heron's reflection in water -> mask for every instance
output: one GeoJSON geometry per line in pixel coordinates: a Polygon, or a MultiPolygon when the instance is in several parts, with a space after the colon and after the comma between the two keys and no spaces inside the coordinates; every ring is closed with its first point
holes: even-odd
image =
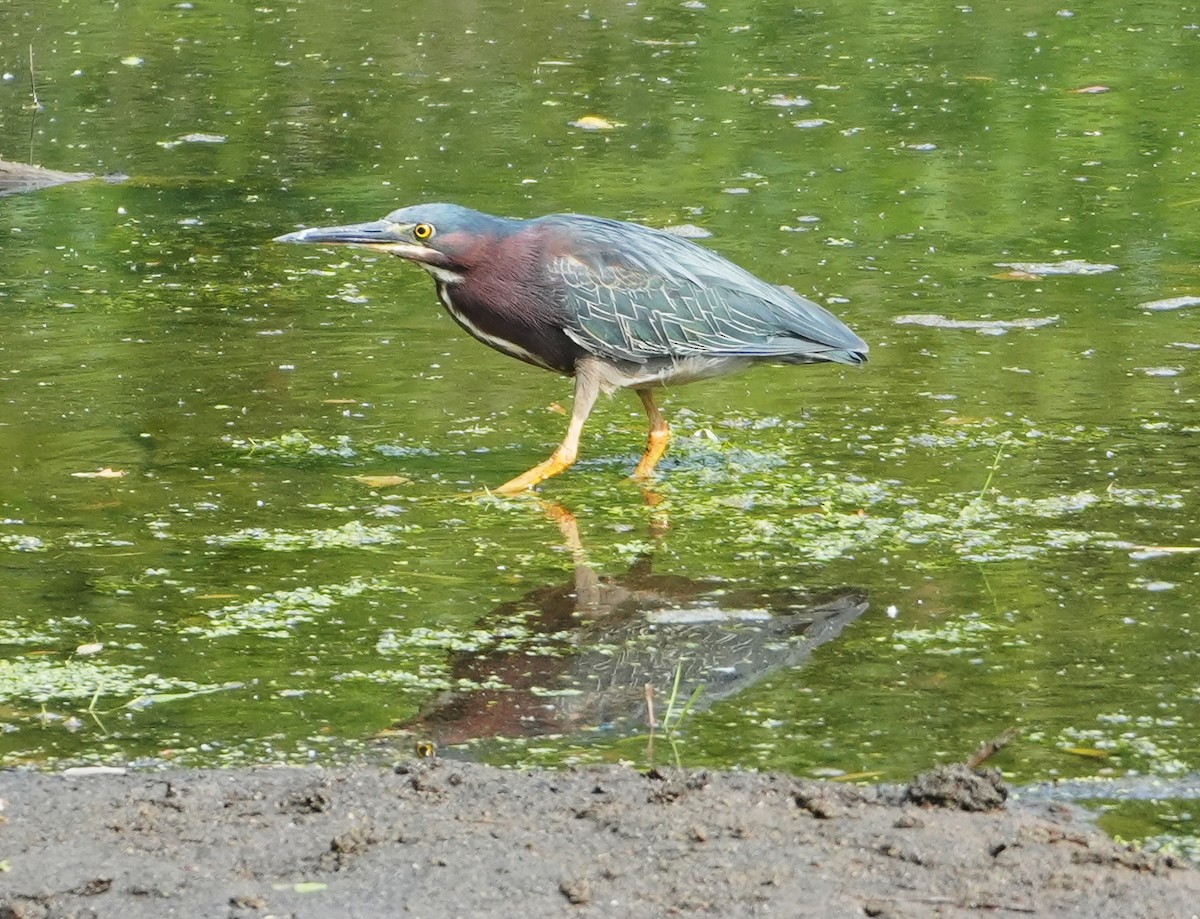
{"type": "MultiPolygon", "coordinates": [[[[498,606],[479,623],[483,630],[517,621],[536,638],[520,647],[457,653],[451,664],[453,677],[507,688],[449,692],[435,699],[415,720],[395,726],[446,745],[494,737],[529,737],[606,729],[625,733],[643,729],[650,721],[648,702],[673,693],[681,705],[701,686],[693,711],[740,692],[772,673],[801,664],[817,647],[833,639],[868,608],[864,591],[849,588],[818,592],[783,584],[758,585],[653,573],[651,552],[643,553],[622,575],[603,575],[588,564],[575,515],[559,504],[544,504],[544,510],[556,522],[576,563],[571,580],[533,590],[514,602],[498,606]]],[[[659,541],[667,528],[664,514],[653,511],[650,534],[659,541]]]]}

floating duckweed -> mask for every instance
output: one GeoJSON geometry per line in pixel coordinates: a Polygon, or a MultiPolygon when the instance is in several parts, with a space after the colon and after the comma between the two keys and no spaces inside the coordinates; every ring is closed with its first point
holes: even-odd
{"type": "Polygon", "coordinates": [[[1040,517],[1056,517],[1068,513],[1076,513],[1100,502],[1102,498],[1090,491],[1081,491],[1067,495],[1059,495],[1037,499],[1022,497],[1010,498],[1003,495],[995,496],[996,504],[1022,514],[1027,514],[1040,517]]]}
{"type": "Polygon", "coordinates": [[[470,629],[462,630],[417,628],[402,636],[391,631],[385,632],[377,646],[381,653],[396,653],[417,649],[435,649],[440,651],[504,653],[519,652],[540,656],[549,656],[567,653],[571,633],[542,633],[534,631],[519,623],[510,622],[494,629],[470,629]]]}
{"type": "Polygon", "coordinates": [[[357,452],[351,445],[351,438],[347,435],[338,435],[332,438],[330,442],[324,444],[298,429],[275,437],[259,440],[227,436],[222,439],[233,448],[249,455],[265,455],[298,458],[323,457],[351,458],[357,456],[357,452]]]}
{"type": "Polygon", "coordinates": [[[445,672],[426,666],[418,668],[417,672],[400,669],[365,671],[350,671],[337,674],[332,678],[337,681],[360,680],[424,691],[457,691],[464,692],[484,690],[501,690],[509,688],[506,684],[496,680],[478,681],[462,678],[452,678],[445,672]]]}
{"type": "Polygon", "coordinates": [[[0,623],[0,645],[48,644],[56,640],[49,633],[29,627],[23,627],[15,623],[0,623]]]}
{"type": "Polygon", "coordinates": [[[1046,548],[1065,549],[1085,547],[1116,548],[1129,548],[1129,543],[1120,540],[1116,534],[1100,531],[1086,531],[1059,529],[1051,529],[1046,532],[1042,543],[1046,548]]]}
{"type": "Polygon", "coordinates": [[[956,646],[948,649],[924,648],[931,653],[961,653],[971,649],[965,646],[986,634],[998,631],[998,627],[981,619],[966,617],[943,623],[938,628],[896,630],[891,637],[903,647],[911,645],[928,646],[938,644],[956,646]]]}
{"type": "Polygon", "coordinates": [[[214,638],[256,632],[267,637],[284,638],[291,637],[294,627],[313,620],[345,598],[357,596],[365,592],[398,589],[379,579],[356,579],[346,583],[275,591],[249,601],[227,605],[204,613],[214,622],[209,626],[192,626],[182,629],[182,633],[214,638]]]}
{"type": "Polygon", "coordinates": [[[90,698],[98,694],[128,696],[174,691],[196,691],[204,688],[200,684],[144,673],[134,666],[76,659],[58,661],[46,658],[26,659],[0,659],[0,700],[40,703],[52,700],[66,700],[90,698]]]}
{"type": "Polygon", "coordinates": [[[333,548],[357,548],[403,544],[403,535],[417,528],[398,524],[368,525],[358,521],[352,521],[334,528],[294,532],[282,529],[248,528],[226,534],[209,536],[206,540],[210,545],[225,546],[253,546],[270,551],[298,551],[333,548]]]}
{"type": "Polygon", "coordinates": [[[38,537],[25,534],[9,534],[0,534],[0,546],[13,551],[34,552],[45,551],[46,547],[44,542],[38,537]]]}
{"type": "MultiPolygon", "coordinates": [[[[878,511],[854,513],[810,513],[797,516],[790,521],[792,535],[799,537],[793,551],[814,561],[826,561],[850,555],[878,542],[906,546],[949,543],[962,559],[979,562],[1032,559],[1053,550],[1087,547],[1124,548],[1132,544],[1115,533],[1102,530],[1054,528],[1036,537],[1024,533],[1026,541],[1014,540],[1013,514],[1048,520],[1073,515],[1106,503],[1103,497],[1090,492],[1036,499],[996,496],[993,500],[952,495],[923,506],[904,507],[897,516],[880,515],[878,511]]],[[[766,533],[752,525],[739,537],[740,542],[768,541],[779,529],[766,533]]],[[[882,494],[866,492],[870,497],[883,504],[882,494]]],[[[892,504],[916,503],[893,499],[892,504]]]]}
{"type": "Polygon", "coordinates": [[[1158,719],[1150,717],[1134,718],[1121,714],[1097,716],[1099,720],[1114,726],[1137,727],[1143,730],[1126,730],[1119,733],[1103,729],[1063,728],[1055,745],[1060,748],[1068,750],[1081,747],[1104,751],[1114,757],[1119,757],[1122,765],[1163,776],[1176,776],[1188,773],[1192,768],[1180,756],[1177,751],[1146,735],[1142,731],[1174,727],[1157,723],[1158,719]]]}
{"type": "Polygon", "coordinates": [[[1184,505],[1183,496],[1175,493],[1162,494],[1151,488],[1130,488],[1114,487],[1107,490],[1108,497],[1116,503],[1128,507],[1153,508],[1175,510],[1182,509],[1184,505]]]}

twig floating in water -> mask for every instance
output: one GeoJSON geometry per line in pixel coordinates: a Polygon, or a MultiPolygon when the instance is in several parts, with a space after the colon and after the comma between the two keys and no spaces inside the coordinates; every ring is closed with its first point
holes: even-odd
{"type": "Polygon", "coordinates": [[[993,739],[984,743],[965,761],[965,765],[970,769],[976,768],[1014,740],[1020,733],[1020,729],[1014,726],[1009,728],[993,739]]]}

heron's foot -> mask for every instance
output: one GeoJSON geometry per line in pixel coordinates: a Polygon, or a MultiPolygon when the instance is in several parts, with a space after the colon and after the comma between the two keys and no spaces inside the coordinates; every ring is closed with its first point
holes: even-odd
{"type": "Polygon", "coordinates": [[[491,490],[494,494],[505,495],[515,495],[527,490],[569,468],[574,462],[575,458],[556,450],[550,458],[500,486],[491,490]]]}
{"type": "Polygon", "coordinates": [[[643,481],[649,478],[660,460],[666,451],[670,441],[670,430],[664,427],[650,431],[646,450],[631,476],[634,481],[643,481]]]}

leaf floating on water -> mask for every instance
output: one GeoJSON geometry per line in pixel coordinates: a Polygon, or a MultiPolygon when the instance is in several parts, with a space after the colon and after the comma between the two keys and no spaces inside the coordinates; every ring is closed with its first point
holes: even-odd
{"type": "Polygon", "coordinates": [[[1147,560],[1175,554],[1187,554],[1200,553],[1200,546],[1137,546],[1129,554],[1133,560],[1147,560]]]}
{"type": "Polygon", "coordinates": [[[1074,747],[1063,748],[1063,752],[1069,753],[1078,756],[1096,759],[1107,759],[1110,754],[1104,750],[1092,748],[1074,747]]]}
{"type": "Polygon", "coordinates": [[[698,43],[694,40],[647,39],[634,39],[634,44],[652,47],[693,47],[698,43]]]}
{"type": "Polygon", "coordinates": [[[103,650],[104,646],[103,642],[97,642],[80,645],[75,650],[76,655],[85,656],[96,654],[103,650]]]}
{"type": "Polygon", "coordinates": [[[782,94],[773,94],[766,100],[766,104],[774,106],[787,108],[796,107],[806,107],[812,104],[810,100],[801,96],[790,97],[782,94]]]}
{"type": "Polygon", "coordinates": [[[1152,377],[1172,377],[1177,376],[1183,372],[1183,368],[1177,367],[1160,366],[1158,367],[1151,367],[1139,368],[1144,375],[1152,377]]]}
{"type": "Polygon", "coordinates": [[[610,120],[600,116],[590,115],[586,115],[575,121],[569,122],[569,125],[587,131],[605,131],[624,126],[624,123],[610,120]]]}
{"type": "Polygon", "coordinates": [[[883,770],[871,770],[851,773],[846,773],[830,777],[829,781],[846,783],[873,780],[886,774],[883,770]]]}
{"type": "Polygon", "coordinates": [[[96,478],[109,479],[122,478],[127,474],[122,470],[114,470],[108,467],[105,467],[99,470],[88,472],[75,472],[70,474],[74,477],[81,478],[96,478]]]}
{"type": "Polygon", "coordinates": [[[712,232],[702,227],[692,224],[679,224],[662,227],[662,231],[681,238],[688,239],[702,239],[712,237],[712,232]]]}
{"type": "Polygon", "coordinates": [[[1041,276],[1080,275],[1085,276],[1105,273],[1118,270],[1119,266],[1110,264],[1094,263],[1076,259],[1070,259],[1052,263],[1030,262],[995,263],[997,267],[1008,268],[1018,272],[1041,276]]]}
{"type": "Polygon", "coordinates": [[[411,479],[407,477],[399,475],[356,475],[349,478],[368,486],[372,488],[382,488],[412,483],[411,479]]]}
{"type": "Polygon", "coordinates": [[[186,143],[205,144],[217,144],[224,143],[228,138],[224,135],[201,133],[191,133],[180,136],[178,139],[171,141],[159,141],[157,144],[165,149],[172,149],[186,143]]]}
{"type": "Polygon", "coordinates": [[[1138,308],[1150,311],[1171,311],[1200,305],[1200,296],[1185,295],[1176,297],[1145,302],[1138,304],[1138,308]]]}
{"type": "Polygon", "coordinates": [[[121,63],[126,66],[133,67],[138,67],[145,63],[142,57],[134,55],[130,55],[121,59],[121,63]]]}
{"type": "Polygon", "coordinates": [[[1101,85],[1091,85],[1071,90],[1077,94],[1102,94],[1110,91],[1109,87],[1101,85]]]}
{"type": "Polygon", "coordinates": [[[965,320],[953,319],[936,314],[907,314],[895,318],[893,323],[904,325],[917,325],[937,328],[974,330],[982,334],[1001,335],[1012,329],[1033,329],[1052,324],[1058,320],[1059,316],[1041,317],[1030,317],[1012,320],[965,320]]]}

